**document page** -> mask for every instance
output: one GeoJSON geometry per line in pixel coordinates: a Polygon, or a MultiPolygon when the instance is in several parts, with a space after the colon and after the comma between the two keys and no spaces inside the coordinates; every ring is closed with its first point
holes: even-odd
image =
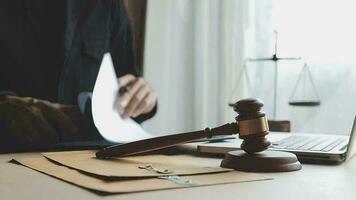
{"type": "Polygon", "coordinates": [[[120,114],[120,107],[118,103],[118,96],[119,86],[114,68],[110,54],[105,54],[100,68],[94,88],[92,99],[92,112],[94,123],[96,127],[102,136],[107,140],[111,142],[120,143],[132,142],[133,141],[145,139],[153,137],[153,135],[145,131],[140,125],[130,118],[126,119],[123,119],[120,114]]]}

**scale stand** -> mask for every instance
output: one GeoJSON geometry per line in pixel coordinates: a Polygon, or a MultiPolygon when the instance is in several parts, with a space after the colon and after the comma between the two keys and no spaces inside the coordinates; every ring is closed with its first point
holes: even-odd
{"type": "Polygon", "coordinates": [[[263,62],[272,61],[274,64],[274,74],[275,72],[274,81],[274,92],[273,103],[274,103],[273,107],[273,111],[272,115],[273,119],[268,121],[270,128],[271,131],[275,131],[290,132],[290,121],[288,120],[276,120],[277,110],[277,102],[278,74],[278,62],[284,60],[301,60],[301,57],[278,57],[278,32],[274,30],[275,36],[275,46],[274,53],[272,57],[262,58],[249,58],[248,61],[251,62],[263,62]]]}

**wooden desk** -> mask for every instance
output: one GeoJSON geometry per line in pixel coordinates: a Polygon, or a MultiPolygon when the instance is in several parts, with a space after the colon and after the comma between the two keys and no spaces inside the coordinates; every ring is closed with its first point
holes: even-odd
{"type": "MultiPolygon", "coordinates": [[[[354,158],[347,163],[332,166],[304,164],[302,171],[283,173],[273,173],[275,180],[231,184],[201,187],[194,188],[178,189],[118,195],[100,196],[89,191],[56,179],[24,167],[8,163],[6,162],[14,157],[28,155],[28,154],[10,154],[0,155],[0,200],[22,199],[31,200],[49,199],[53,200],[74,199],[81,199],[85,200],[98,199],[107,199],[134,200],[139,199],[152,200],[163,199],[178,200],[201,200],[205,199],[214,200],[261,199],[266,200],[287,199],[285,200],[302,199],[356,199],[356,158],[354,158]]],[[[207,158],[207,162],[214,163],[219,163],[220,159],[207,158]]]]}

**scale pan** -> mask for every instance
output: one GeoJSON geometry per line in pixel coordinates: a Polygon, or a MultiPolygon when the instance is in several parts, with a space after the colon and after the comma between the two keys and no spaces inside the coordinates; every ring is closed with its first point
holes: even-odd
{"type": "Polygon", "coordinates": [[[319,101],[291,101],[290,100],[289,105],[296,106],[319,106],[321,102],[319,101]]]}

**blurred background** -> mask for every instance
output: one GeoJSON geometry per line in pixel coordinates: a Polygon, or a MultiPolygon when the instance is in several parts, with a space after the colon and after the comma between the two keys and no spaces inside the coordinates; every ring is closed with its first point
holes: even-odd
{"type": "Polygon", "coordinates": [[[144,37],[142,56],[145,77],[158,94],[159,108],[155,119],[145,122],[144,126],[148,131],[158,135],[200,129],[234,121],[236,115],[227,104],[246,97],[257,97],[266,103],[264,110],[270,118],[281,120],[291,120],[291,132],[303,132],[349,134],[356,111],[356,62],[355,58],[356,38],[356,28],[353,21],[356,17],[354,1],[350,0],[223,0],[147,0],[146,6],[144,37]],[[276,31],[278,35],[277,57],[302,58],[298,60],[278,61],[276,71],[275,62],[249,62],[248,58],[268,58],[275,54],[276,31]],[[299,101],[306,100],[318,101],[321,105],[313,106],[294,106],[289,104],[295,100],[299,101]],[[307,70],[302,68],[307,63],[307,70]]]}

